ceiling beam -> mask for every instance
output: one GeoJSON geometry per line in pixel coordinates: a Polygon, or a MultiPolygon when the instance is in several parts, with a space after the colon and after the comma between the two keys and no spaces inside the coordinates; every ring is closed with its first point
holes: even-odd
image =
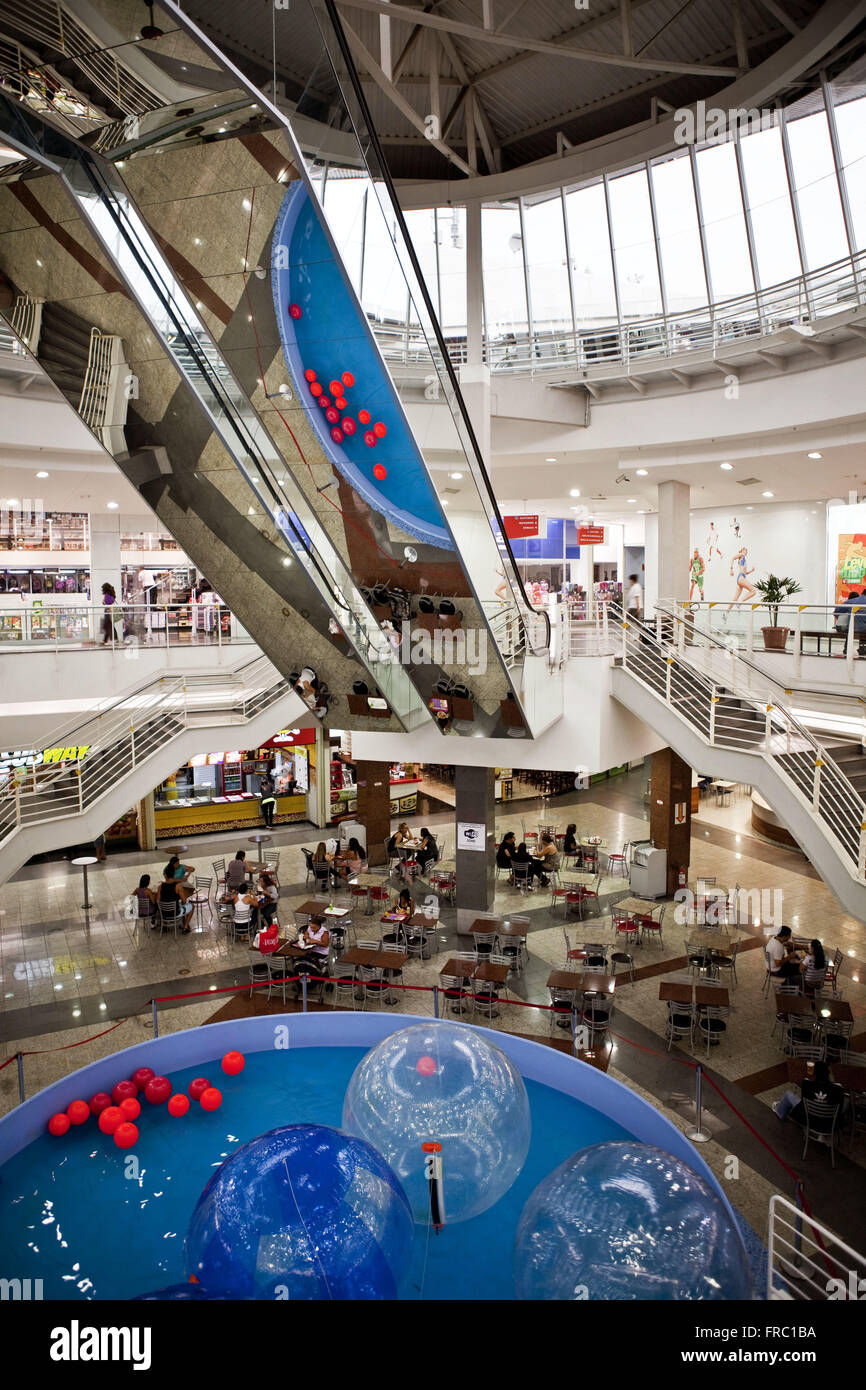
{"type": "Polygon", "coordinates": [[[601,388],[588,380],[586,380],[581,383],[596,401],[602,393],[601,388]]]}
{"type": "MultiPolygon", "coordinates": [[[[393,76],[392,80],[396,83],[401,79],[408,59],[419,37],[423,31],[421,26],[416,23],[394,66],[393,76]]],[[[432,12],[438,8],[442,0],[429,0],[423,7],[426,12],[432,12]]]]}
{"type": "Polygon", "coordinates": [[[630,376],[624,379],[641,395],[645,394],[647,390],[647,383],[643,380],[630,376]]]}
{"type": "Polygon", "coordinates": [[[749,66],[749,47],[743,23],[741,0],[731,0],[731,11],[732,31],[735,43],[737,63],[740,68],[745,71],[749,66]]]}
{"type": "MultiPolygon", "coordinates": [[[[477,119],[477,129],[489,171],[498,171],[501,167],[501,155],[498,141],[489,118],[476,92],[474,109],[477,119]]],[[[440,41],[466,91],[471,87],[470,78],[458,51],[449,34],[440,34],[440,41]]],[[[457,107],[461,97],[458,96],[457,107]]]]}
{"type": "Polygon", "coordinates": [[[664,33],[694,2],[694,0],[685,0],[678,10],[667,20],[660,27],[637,51],[636,56],[640,56],[653,44],[661,37],[664,33]]]}
{"type": "Polygon", "coordinates": [[[777,0],[758,0],[758,3],[784,25],[788,32],[795,36],[800,32],[800,26],[794,21],[783,7],[777,0]]]}
{"type": "Polygon", "coordinates": [[[468,175],[473,172],[470,165],[464,160],[440,138],[436,139],[429,139],[424,120],[388,78],[355,31],[344,20],[343,27],[356,56],[384,93],[413,126],[428,139],[429,143],[464,173],[468,175]]]}
{"type": "Polygon", "coordinates": [[[343,7],[380,15],[387,14],[396,20],[429,27],[451,36],[464,37],[474,41],[581,62],[589,62],[600,65],[635,68],[649,71],[708,76],[737,77],[737,69],[713,64],[675,62],[670,60],[630,57],[598,50],[576,48],[549,41],[488,31],[474,24],[466,24],[447,17],[421,13],[405,6],[391,3],[391,0],[341,0],[343,7]]]}
{"type": "Polygon", "coordinates": [[[623,54],[627,57],[634,57],[631,4],[631,0],[620,0],[620,16],[622,35],[623,54]]]}
{"type": "Polygon", "coordinates": [[[784,356],[765,350],[759,350],[757,355],[771,366],[780,371],[784,371],[787,364],[787,360],[784,356]]]}
{"type": "Polygon", "coordinates": [[[675,369],[671,369],[671,375],[683,386],[687,389],[690,389],[693,384],[694,377],[675,369]]]}

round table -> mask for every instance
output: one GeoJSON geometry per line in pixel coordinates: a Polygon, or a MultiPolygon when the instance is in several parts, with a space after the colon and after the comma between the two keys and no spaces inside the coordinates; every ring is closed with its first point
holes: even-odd
{"type": "Polygon", "coordinates": [[[257,844],[259,846],[264,843],[272,841],[273,837],[267,834],[256,834],[248,837],[248,842],[257,844]]]}
{"type": "Polygon", "coordinates": [[[82,867],[83,877],[84,903],[81,906],[88,911],[93,905],[88,896],[88,867],[98,862],[97,857],[87,855],[75,858],[71,861],[73,865],[82,867]]]}
{"type": "Polygon", "coordinates": [[[169,854],[169,856],[179,856],[187,852],[190,847],[186,844],[180,844],[172,847],[165,847],[165,852],[169,854]]]}

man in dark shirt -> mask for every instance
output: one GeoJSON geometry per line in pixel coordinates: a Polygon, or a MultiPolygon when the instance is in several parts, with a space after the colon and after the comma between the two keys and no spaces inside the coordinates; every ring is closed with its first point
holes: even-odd
{"type": "MultiPolygon", "coordinates": [[[[814,1065],[814,1073],[811,1078],[807,1077],[801,1084],[799,1096],[794,1090],[788,1090],[780,1101],[776,1102],[773,1106],[774,1113],[783,1121],[790,1118],[800,1125],[806,1122],[805,1100],[829,1104],[840,1108],[844,1102],[845,1093],[842,1087],[832,1081],[829,1068],[826,1062],[816,1061],[814,1065]]],[[[832,1118],[812,1120],[811,1128],[818,1132],[830,1132],[832,1118]]]]}

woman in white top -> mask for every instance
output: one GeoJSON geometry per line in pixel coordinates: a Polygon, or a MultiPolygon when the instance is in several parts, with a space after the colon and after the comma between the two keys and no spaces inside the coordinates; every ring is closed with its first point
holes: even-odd
{"type": "Polygon", "coordinates": [[[233,918],[235,925],[249,925],[252,915],[253,909],[256,905],[256,898],[252,893],[247,892],[235,898],[233,918]]]}
{"type": "Polygon", "coordinates": [[[330,934],[327,927],[321,919],[310,918],[304,933],[305,944],[309,947],[312,953],[318,957],[323,957],[329,954],[330,934]]]}
{"type": "Polygon", "coordinates": [[[260,912],[265,923],[269,925],[277,911],[279,895],[279,890],[270,874],[262,873],[258,880],[260,912]]]}

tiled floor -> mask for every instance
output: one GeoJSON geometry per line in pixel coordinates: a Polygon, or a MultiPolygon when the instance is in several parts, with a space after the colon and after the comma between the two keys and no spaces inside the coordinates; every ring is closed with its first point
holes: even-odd
{"type": "MultiPolygon", "coordinates": [[[[66,863],[31,865],[5,886],[0,904],[0,1063],[18,1051],[42,1053],[24,1058],[27,1094],[88,1061],[152,1033],[151,997],[202,992],[197,1001],[160,1007],[160,1032],[202,1023],[216,1011],[215,990],[247,984],[249,955],[246,944],[232,945],[224,929],[205,912],[188,937],[162,937],[124,917],[124,899],[145,870],[157,881],[165,858],[163,853],[112,856],[90,874],[94,910],[84,913],[79,872],[66,863]],[[105,1036],[72,1048],[120,1020],[127,1020],[105,1036]]],[[[617,986],[613,1024],[615,1044],[610,1074],[648,1095],[682,1128],[693,1119],[693,1062],[699,1058],[749,1122],[810,1185],[811,1206],[820,1217],[830,1160],[821,1151],[800,1162],[798,1128],[778,1123],[768,1108],[783,1087],[757,1093],[748,1079],[784,1061],[778,1035],[770,1037],[774,1006],[762,997],[764,929],[770,916],[847,953],[841,982],[854,1010],[861,1048],[866,1040],[866,986],[859,962],[866,961],[866,928],[842,910],[802,857],[751,837],[747,796],[722,809],[703,802],[694,822],[690,879],[713,875],[719,884],[764,891],[764,899],[728,936],[742,940],[729,1029],[707,1062],[704,1050],[667,1052],[663,1037],[667,1008],[658,1000],[659,981],[682,961],[690,928],[676,921],[672,904],[665,914],[664,941],[633,948],[637,977],[633,986],[624,975],[617,986]]],[[[492,910],[530,915],[529,960],[521,976],[510,976],[494,1026],[545,1039],[550,1035],[549,1013],[536,1006],[548,1003],[547,975],[564,957],[563,925],[573,941],[613,942],[610,905],[630,891],[621,877],[601,880],[601,915],[584,923],[551,913],[549,890],[522,896],[500,878],[492,910]]],[[[702,1151],[729,1186],[731,1198],[761,1232],[770,1190],[791,1194],[789,1180],[775,1159],[710,1089],[707,1122],[715,1138],[702,1151]],[[725,1176],[725,1159],[734,1155],[739,1178],[725,1176]]],[[[544,803],[544,818],[603,836],[613,849],[648,833],[642,772],[544,803]]],[[[276,830],[272,849],[280,849],[283,913],[308,896],[300,846],[315,844],[320,834],[308,826],[276,830]]],[[[862,1200],[840,1221],[839,1192],[862,1190],[863,1145],[843,1147],[833,1181],[835,1226],[863,1249],[866,1231],[862,1200]]],[[[410,961],[403,972],[406,984],[435,985],[447,953],[470,945],[454,931],[455,912],[442,907],[440,954],[429,961],[410,961]]],[[[192,842],[183,859],[210,875],[212,857],[230,857],[241,841],[226,835],[192,842]]],[[[497,831],[531,829],[543,804],[524,801],[498,808],[497,831]]],[[[8,1109],[18,1099],[15,1062],[0,1072],[0,1110],[8,1109]]],[[[433,1013],[432,993],[406,992],[398,1008],[409,1014],[433,1013]]],[[[453,855],[453,813],[429,818],[450,840],[453,855]]],[[[377,934],[378,920],[359,917],[358,935],[377,934]]]]}

